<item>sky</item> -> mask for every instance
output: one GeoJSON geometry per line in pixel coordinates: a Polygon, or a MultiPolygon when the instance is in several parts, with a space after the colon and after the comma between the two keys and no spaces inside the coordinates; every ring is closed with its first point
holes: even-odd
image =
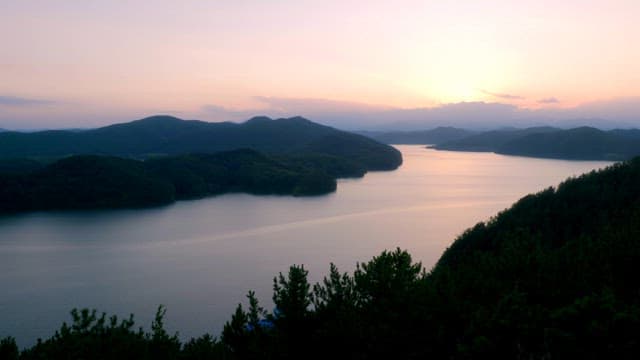
{"type": "Polygon", "coordinates": [[[71,127],[84,128],[135,119],[159,113],[210,121],[237,121],[261,114],[278,117],[300,115],[342,128],[421,127],[462,123],[470,127],[515,124],[598,122],[602,127],[640,127],[640,0],[555,0],[377,1],[235,0],[231,1],[199,0],[166,1],[118,0],[1,0],[0,11],[0,129],[28,129],[71,127]]]}

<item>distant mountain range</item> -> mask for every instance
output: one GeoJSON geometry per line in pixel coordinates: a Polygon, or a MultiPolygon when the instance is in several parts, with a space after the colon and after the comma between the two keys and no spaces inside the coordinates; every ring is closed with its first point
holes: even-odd
{"type": "Polygon", "coordinates": [[[534,127],[522,129],[510,128],[480,132],[448,127],[441,127],[430,130],[402,132],[359,132],[381,142],[392,144],[424,144],[440,150],[489,152],[503,154],[534,157],[579,160],[624,160],[640,155],[640,129],[618,129],[605,131],[590,127],[581,127],[570,129],[563,129],[551,127],[534,127]]]}
{"type": "Polygon", "coordinates": [[[342,131],[315,123],[300,117],[273,120],[266,117],[255,117],[243,123],[212,123],[192,120],[188,121],[169,116],[154,116],[135,121],[82,131],[54,130],[27,133],[11,131],[0,133],[0,157],[61,157],[80,154],[87,154],[142,158],[161,155],[174,155],[190,153],[211,153],[242,148],[249,148],[268,154],[315,154],[337,156],[357,163],[367,170],[391,170],[397,168],[402,162],[400,151],[360,135],[342,131]]]}
{"type": "Polygon", "coordinates": [[[566,130],[545,127],[520,130],[509,130],[488,132],[462,139],[436,144],[434,148],[442,150],[471,151],[490,151],[502,154],[534,157],[579,160],[609,160],[613,161],[624,160],[640,155],[640,130],[635,129],[627,130],[620,129],[605,131],[590,127],[582,127],[566,130]]]}
{"type": "Polygon", "coordinates": [[[483,152],[484,151],[495,152],[500,146],[523,137],[534,134],[550,133],[560,131],[561,129],[550,127],[534,127],[523,129],[504,129],[488,131],[475,134],[464,138],[440,142],[435,144],[434,148],[442,150],[475,151],[483,152]]]}
{"type": "Polygon", "coordinates": [[[436,144],[444,142],[462,139],[478,133],[478,131],[474,131],[452,127],[438,127],[430,130],[414,131],[393,131],[387,132],[365,131],[357,132],[381,142],[389,144],[436,144]]]}

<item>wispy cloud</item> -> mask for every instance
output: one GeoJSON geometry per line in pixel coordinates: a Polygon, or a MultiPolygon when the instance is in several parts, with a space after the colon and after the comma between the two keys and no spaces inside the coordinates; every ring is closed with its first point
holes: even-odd
{"type": "Polygon", "coordinates": [[[541,104],[555,104],[561,102],[555,97],[546,97],[548,98],[543,98],[538,100],[537,102],[541,104]]]}
{"type": "MultiPolygon", "coordinates": [[[[245,109],[233,109],[213,104],[201,106],[201,114],[194,114],[197,119],[200,115],[203,119],[219,121],[223,120],[240,121],[248,119],[256,115],[265,115],[274,118],[295,116],[299,115],[324,124],[350,130],[372,129],[383,130],[418,130],[442,126],[451,126],[486,129],[507,126],[523,127],[549,125],[563,127],[571,127],[585,125],[607,128],[620,127],[640,127],[640,120],[637,116],[640,112],[640,98],[618,99],[581,105],[573,108],[560,108],[552,106],[529,109],[505,100],[498,102],[467,102],[442,104],[434,107],[416,108],[395,108],[320,98],[297,98],[257,97],[251,98],[264,105],[245,109]]],[[[561,103],[556,97],[546,97],[534,101],[538,103],[550,104],[561,103]]]]}
{"type": "Polygon", "coordinates": [[[275,118],[297,116],[303,116],[318,119],[340,119],[339,124],[343,125],[348,119],[365,117],[370,114],[374,114],[395,109],[391,107],[337,100],[317,98],[296,98],[278,97],[252,96],[251,100],[255,102],[253,106],[241,109],[224,107],[213,103],[202,105],[199,110],[194,116],[201,116],[208,120],[221,121],[238,121],[245,120],[257,115],[263,115],[275,118]]]}
{"type": "Polygon", "coordinates": [[[203,119],[215,121],[241,121],[246,120],[254,116],[263,114],[271,116],[278,115],[272,110],[265,114],[265,109],[256,108],[238,109],[230,108],[211,103],[202,105],[198,111],[192,115],[196,117],[202,117],[203,119]]]}
{"type": "Polygon", "coordinates": [[[41,99],[29,98],[13,96],[4,95],[0,95],[0,106],[13,106],[17,107],[28,106],[36,106],[53,104],[55,101],[41,99]]]}
{"type": "Polygon", "coordinates": [[[254,96],[253,99],[261,103],[266,105],[271,109],[286,113],[291,112],[314,111],[338,113],[343,112],[365,112],[389,110],[393,108],[387,106],[375,105],[357,102],[317,98],[299,98],[277,97],[254,96]]]}
{"type": "Polygon", "coordinates": [[[503,99],[512,100],[524,100],[525,98],[521,96],[512,94],[498,93],[497,93],[482,89],[479,89],[479,91],[487,95],[503,99]]]}
{"type": "Polygon", "coordinates": [[[232,112],[232,111],[224,107],[218,105],[212,104],[206,104],[201,107],[201,111],[208,113],[217,113],[215,114],[222,113],[227,114],[232,112]]]}

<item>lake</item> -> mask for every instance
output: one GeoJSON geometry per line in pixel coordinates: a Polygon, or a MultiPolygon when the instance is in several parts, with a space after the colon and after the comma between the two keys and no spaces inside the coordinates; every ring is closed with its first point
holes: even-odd
{"type": "Polygon", "coordinates": [[[339,180],[337,193],[319,197],[303,198],[233,194],[192,201],[182,201],[166,207],[138,210],[63,212],[40,212],[0,218],[0,338],[12,334],[21,346],[33,344],[38,337],[50,337],[74,307],[88,307],[125,317],[134,312],[139,325],[148,327],[159,303],[167,306],[166,328],[184,338],[210,333],[217,335],[239,301],[245,303],[247,290],[255,290],[263,305],[271,310],[272,277],[292,264],[305,264],[312,282],[320,281],[333,261],[342,271],[353,271],[357,262],[367,261],[385,249],[405,248],[427,268],[433,266],[446,247],[467,228],[494,215],[525,195],[559,183],[563,179],[606,166],[608,162],[566,161],[505,156],[489,153],[435,151],[421,146],[397,146],[403,153],[404,165],[396,171],[368,173],[364,178],[339,180]]]}

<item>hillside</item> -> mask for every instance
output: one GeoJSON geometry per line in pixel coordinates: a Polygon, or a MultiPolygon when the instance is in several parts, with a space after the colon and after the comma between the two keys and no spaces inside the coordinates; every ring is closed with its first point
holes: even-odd
{"type": "Polygon", "coordinates": [[[539,127],[537,128],[496,130],[485,132],[460,139],[437,144],[433,148],[440,150],[493,152],[501,154],[535,157],[577,160],[625,160],[640,155],[640,129],[618,129],[605,131],[589,127],[582,127],[565,130],[547,127],[539,127]]]}
{"type": "Polygon", "coordinates": [[[23,170],[0,173],[0,213],[38,210],[104,208],[127,208],[152,206],[170,203],[177,200],[196,198],[230,192],[243,192],[255,194],[276,194],[301,196],[325,194],[336,190],[336,176],[360,175],[363,171],[339,160],[314,157],[273,159],[253,150],[246,149],[212,154],[195,154],[155,158],[144,161],[108,156],[85,155],[68,157],[46,166],[24,171],[32,164],[19,162],[14,167],[23,170]]]}
{"type": "Polygon", "coordinates": [[[566,181],[555,189],[550,188],[537,194],[526,196],[511,207],[486,223],[480,223],[460,236],[444,254],[428,279],[435,292],[443,295],[436,302],[447,304],[449,321],[448,336],[464,333],[457,341],[465,344],[466,352],[487,353],[495,357],[511,357],[527,355],[537,358],[632,358],[640,355],[640,343],[636,340],[640,329],[640,279],[636,275],[640,269],[640,157],[629,162],[613,165],[607,169],[566,181]]]}
{"type": "Polygon", "coordinates": [[[437,144],[462,139],[478,133],[474,131],[451,127],[438,127],[430,130],[414,131],[404,131],[382,132],[367,131],[359,132],[361,134],[383,143],[390,144],[419,144],[423,145],[432,144],[437,144]]]}
{"type": "Polygon", "coordinates": [[[367,170],[391,170],[397,168],[402,162],[400,151],[360,135],[345,132],[315,123],[300,117],[273,120],[266,117],[257,117],[242,123],[211,123],[199,121],[187,121],[168,116],[154,116],[145,119],[83,131],[67,131],[59,130],[30,133],[8,132],[0,133],[0,153],[4,157],[59,157],[82,154],[105,155],[125,157],[143,157],[163,155],[174,155],[190,153],[211,153],[242,148],[249,148],[269,154],[312,154],[338,156],[357,163],[367,170]]]}
{"type": "Polygon", "coordinates": [[[640,137],[637,130],[621,130],[605,131],[588,127],[581,127],[568,130],[527,135],[500,145],[495,152],[503,154],[538,157],[583,160],[624,160],[640,154],[640,137]]]}
{"type": "Polygon", "coordinates": [[[367,262],[358,264],[352,273],[342,273],[332,264],[328,276],[314,286],[309,283],[307,270],[299,264],[273,278],[273,298],[277,311],[270,313],[261,307],[253,291],[248,294],[248,307],[238,306],[219,339],[207,334],[184,343],[163,329],[164,308],[160,307],[150,333],[136,330],[134,319],[106,321],[94,312],[74,310],[72,326],[66,324],[53,336],[20,353],[11,337],[0,341],[0,353],[23,359],[93,358],[100,354],[108,358],[171,359],[245,359],[249,358],[308,359],[344,358],[544,359],[565,358],[596,359],[636,359],[640,354],[640,276],[640,157],[563,182],[558,186],[525,197],[487,222],[481,222],[458,237],[429,273],[404,250],[386,251],[367,262]]]}
{"type": "Polygon", "coordinates": [[[13,174],[26,173],[34,171],[40,169],[44,167],[43,163],[35,160],[24,158],[4,158],[0,157],[0,174],[13,174]]]}
{"type": "Polygon", "coordinates": [[[439,143],[432,147],[439,150],[467,151],[490,152],[496,151],[502,145],[531,134],[554,132],[560,130],[552,127],[536,127],[524,129],[509,129],[488,131],[455,140],[439,143]]]}

